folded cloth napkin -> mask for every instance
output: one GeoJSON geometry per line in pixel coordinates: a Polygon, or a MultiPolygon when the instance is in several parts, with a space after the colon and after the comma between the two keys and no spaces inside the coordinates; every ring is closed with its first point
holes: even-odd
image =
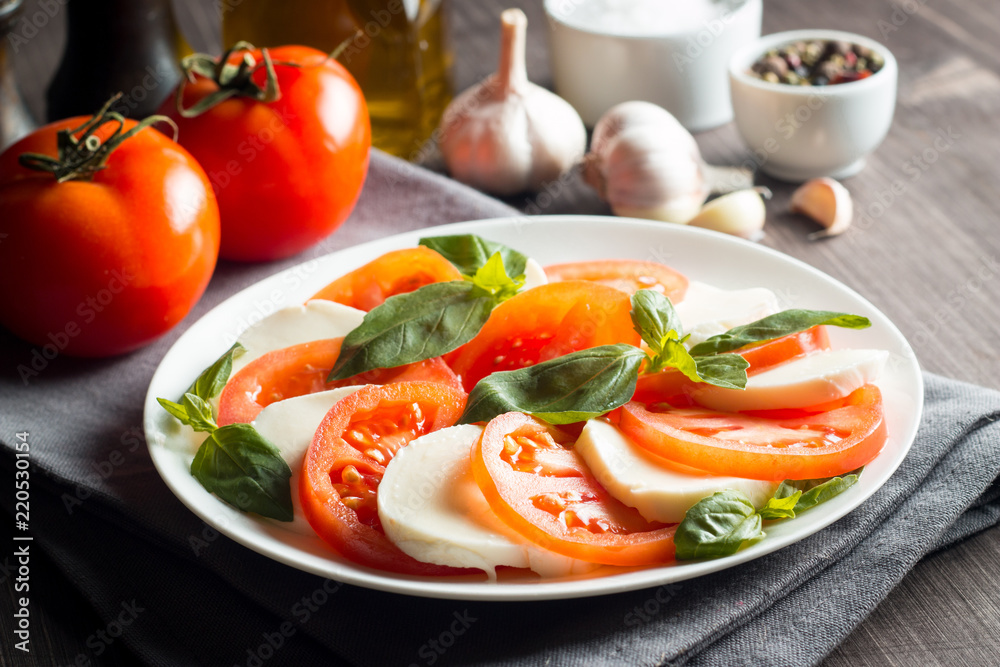
{"type": "MultiPolygon", "coordinates": [[[[770,665],[815,664],[849,634],[923,555],[998,523],[1000,496],[995,481],[1000,473],[1000,393],[927,374],[924,416],[914,446],[896,473],[874,496],[841,520],[809,538],[760,559],[698,579],[594,599],[497,603],[415,598],[343,585],[277,563],[229,540],[203,523],[174,497],[153,468],[142,435],[142,399],[157,364],[185,326],[236,291],[284,267],[353,243],[433,224],[511,214],[513,210],[447,180],[375,152],[367,188],[351,221],[319,248],[289,261],[263,266],[221,265],[200,305],[178,330],[146,349],[119,359],[87,361],[56,357],[25,381],[17,369],[33,362],[32,347],[3,334],[0,347],[4,376],[0,382],[0,477],[14,480],[16,433],[27,432],[31,450],[31,537],[34,577],[61,577],[108,626],[82,629],[78,664],[101,664],[104,652],[155,665],[503,665],[770,665]]],[[[3,496],[4,523],[13,525],[13,497],[3,496]]],[[[33,654],[28,664],[51,664],[44,655],[33,654]]]]}

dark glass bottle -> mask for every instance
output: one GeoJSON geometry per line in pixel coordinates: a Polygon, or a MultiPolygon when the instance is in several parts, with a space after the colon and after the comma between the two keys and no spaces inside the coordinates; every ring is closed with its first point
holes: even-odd
{"type": "Polygon", "coordinates": [[[70,0],[67,5],[68,31],[66,48],[60,65],[47,93],[48,119],[54,120],[76,115],[91,114],[101,107],[114,93],[121,92],[124,97],[113,109],[133,118],[141,118],[153,113],[178,82],[181,76],[178,62],[181,39],[169,0],[70,0]]]}

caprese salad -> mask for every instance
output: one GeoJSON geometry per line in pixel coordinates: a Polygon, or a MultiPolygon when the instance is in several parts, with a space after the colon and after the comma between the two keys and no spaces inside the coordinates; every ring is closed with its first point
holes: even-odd
{"type": "Polygon", "coordinates": [[[191,474],[210,492],[238,508],[304,533],[315,533],[345,558],[368,567],[410,575],[479,574],[495,581],[498,568],[525,568],[545,577],[583,573],[600,566],[649,566],[728,555],[764,537],[765,522],[787,520],[849,488],[885,444],[886,432],[877,380],[889,354],[883,350],[831,349],[826,327],[865,328],[868,319],[839,311],[782,310],[768,289],[725,290],[695,281],[658,262],[626,260],[590,261],[544,267],[513,249],[472,235],[423,238],[418,247],[391,252],[337,279],[302,304],[279,311],[244,332],[234,346],[200,375],[179,400],[160,398],[159,403],[188,428],[207,434],[192,457],[191,474]]]}

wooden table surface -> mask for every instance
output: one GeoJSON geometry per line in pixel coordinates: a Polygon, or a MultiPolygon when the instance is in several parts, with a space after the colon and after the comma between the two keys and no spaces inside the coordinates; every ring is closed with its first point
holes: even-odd
{"type": "MultiPolygon", "coordinates": [[[[845,181],[859,214],[849,235],[816,243],[805,240],[812,225],[785,212],[793,187],[761,176],[757,181],[773,189],[764,244],[803,260],[859,291],[892,319],[912,343],[924,370],[1000,389],[1000,280],[1000,199],[994,167],[1000,152],[1000,12],[994,0],[767,0],[764,11],[764,33],[800,28],[833,28],[864,34],[886,44],[899,60],[899,93],[894,123],[887,138],[859,175],[845,181]],[[942,131],[954,139],[943,151],[933,143],[942,131]]],[[[1000,665],[1000,527],[995,527],[949,549],[925,558],[855,632],[824,661],[825,667],[869,665],[1000,665]]],[[[498,15],[504,6],[523,6],[529,18],[529,76],[537,83],[551,87],[542,0],[450,0],[451,31],[456,60],[455,82],[459,91],[495,69],[498,15]]],[[[59,13],[13,59],[23,93],[36,117],[44,117],[44,89],[61,55],[65,18],[59,13]]],[[[44,607],[34,619],[57,662],[70,660],[77,649],[61,654],[60,644],[80,645],[73,629],[86,633],[99,624],[83,601],[54,596],[65,608],[44,607]]],[[[216,2],[175,0],[184,31],[196,48],[218,49],[216,2]]],[[[749,155],[731,124],[696,136],[706,159],[713,164],[739,164],[749,155]]],[[[543,213],[607,213],[606,207],[581,185],[558,197],[543,213]]],[[[131,664],[130,656],[116,648],[106,664],[131,664]]],[[[519,198],[511,202],[523,208],[533,202],[519,198]]],[[[29,13],[37,0],[26,0],[29,13]]]]}

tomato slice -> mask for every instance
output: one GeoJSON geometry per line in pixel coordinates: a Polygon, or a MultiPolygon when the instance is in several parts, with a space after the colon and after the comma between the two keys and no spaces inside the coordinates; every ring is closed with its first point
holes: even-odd
{"type": "Polygon", "coordinates": [[[733,413],[723,413],[700,408],[675,408],[665,403],[644,404],[635,400],[623,406],[618,426],[639,445],[658,456],[718,475],[770,480],[826,478],[846,473],[870,462],[881,451],[887,437],[880,390],[874,385],[865,385],[848,396],[842,406],[826,412],[785,419],[733,413]]]}
{"type": "Polygon", "coordinates": [[[377,492],[387,464],[398,450],[419,436],[454,424],[464,409],[466,393],[438,383],[406,382],[381,386],[369,385],[338,402],[325,416],[305,457],[299,491],[304,513],[310,524],[320,537],[348,559],[370,567],[406,574],[427,575],[445,575],[478,573],[482,571],[423,563],[404,553],[386,537],[380,523],[377,510],[377,492]]]}
{"type": "Polygon", "coordinates": [[[386,384],[393,382],[416,381],[439,382],[458,390],[462,389],[460,380],[440,358],[436,358],[390,369],[378,369],[342,380],[331,382],[325,381],[338,358],[343,337],[308,342],[269,352],[249,363],[230,379],[220,394],[218,424],[222,426],[233,423],[251,423],[263,408],[272,403],[285,399],[349,385],[386,384]]]}
{"type": "MultiPolygon", "coordinates": [[[[807,330],[743,348],[735,352],[745,358],[749,364],[746,375],[750,376],[815,351],[831,349],[826,327],[818,326],[807,330]]],[[[633,400],[647,403],[659,401],[667,401],[676,406],[694,404],[687,397],[697,384],[675,369],[667,369],[661,372],[640,375],[633,400]]]]}
{"type": "Polygon", "coordinates": [[[631,294],[641,289],[654,289],[664,294],[675,304],[684,299],[689,280],[682,274],[663,264],[651,261],[629,260],[597,260],[565,263],[546,266],[544,270],[550,282],[573,280],[585,280],[598,282],[621,290],[631,294]]]}
{"type": "Polygon", "coordinates": [[[566,433],[524,414],[511,412],[497,417],[488,423],[472,454],[473,474],[493,510],[505,523],[531,541],[552,551],[589,562],[628,566],[666,563],[674,558],[673,536],[676,526],[648,522],[634,509],[613,498],[597,481],[572,446],[572,438],[566,433]]]}
{"type": "Polygon", "coordinates": [[[362,310],[368,311],[383,303],[390,296],[410,292],[428,284],[462,279],[461,273],[444,257],[430,248],[420,246],[389,252],[330,283],[311,298],[330,300],[362,310]]]}
{"type": "Polygon", "coordinates": [[[619,290],[597,283],[582,281],[568,281],[542,285],[518,294],[494,309],[485,325],[476,337],[446,357],[455,373],[459,375],[468,392],[480,379],[496,371],[514,370],[558,357],[568,353],[601,345],[619,343],[638,345],[640,340],[631,323],[629,295],[619,290]]]}

